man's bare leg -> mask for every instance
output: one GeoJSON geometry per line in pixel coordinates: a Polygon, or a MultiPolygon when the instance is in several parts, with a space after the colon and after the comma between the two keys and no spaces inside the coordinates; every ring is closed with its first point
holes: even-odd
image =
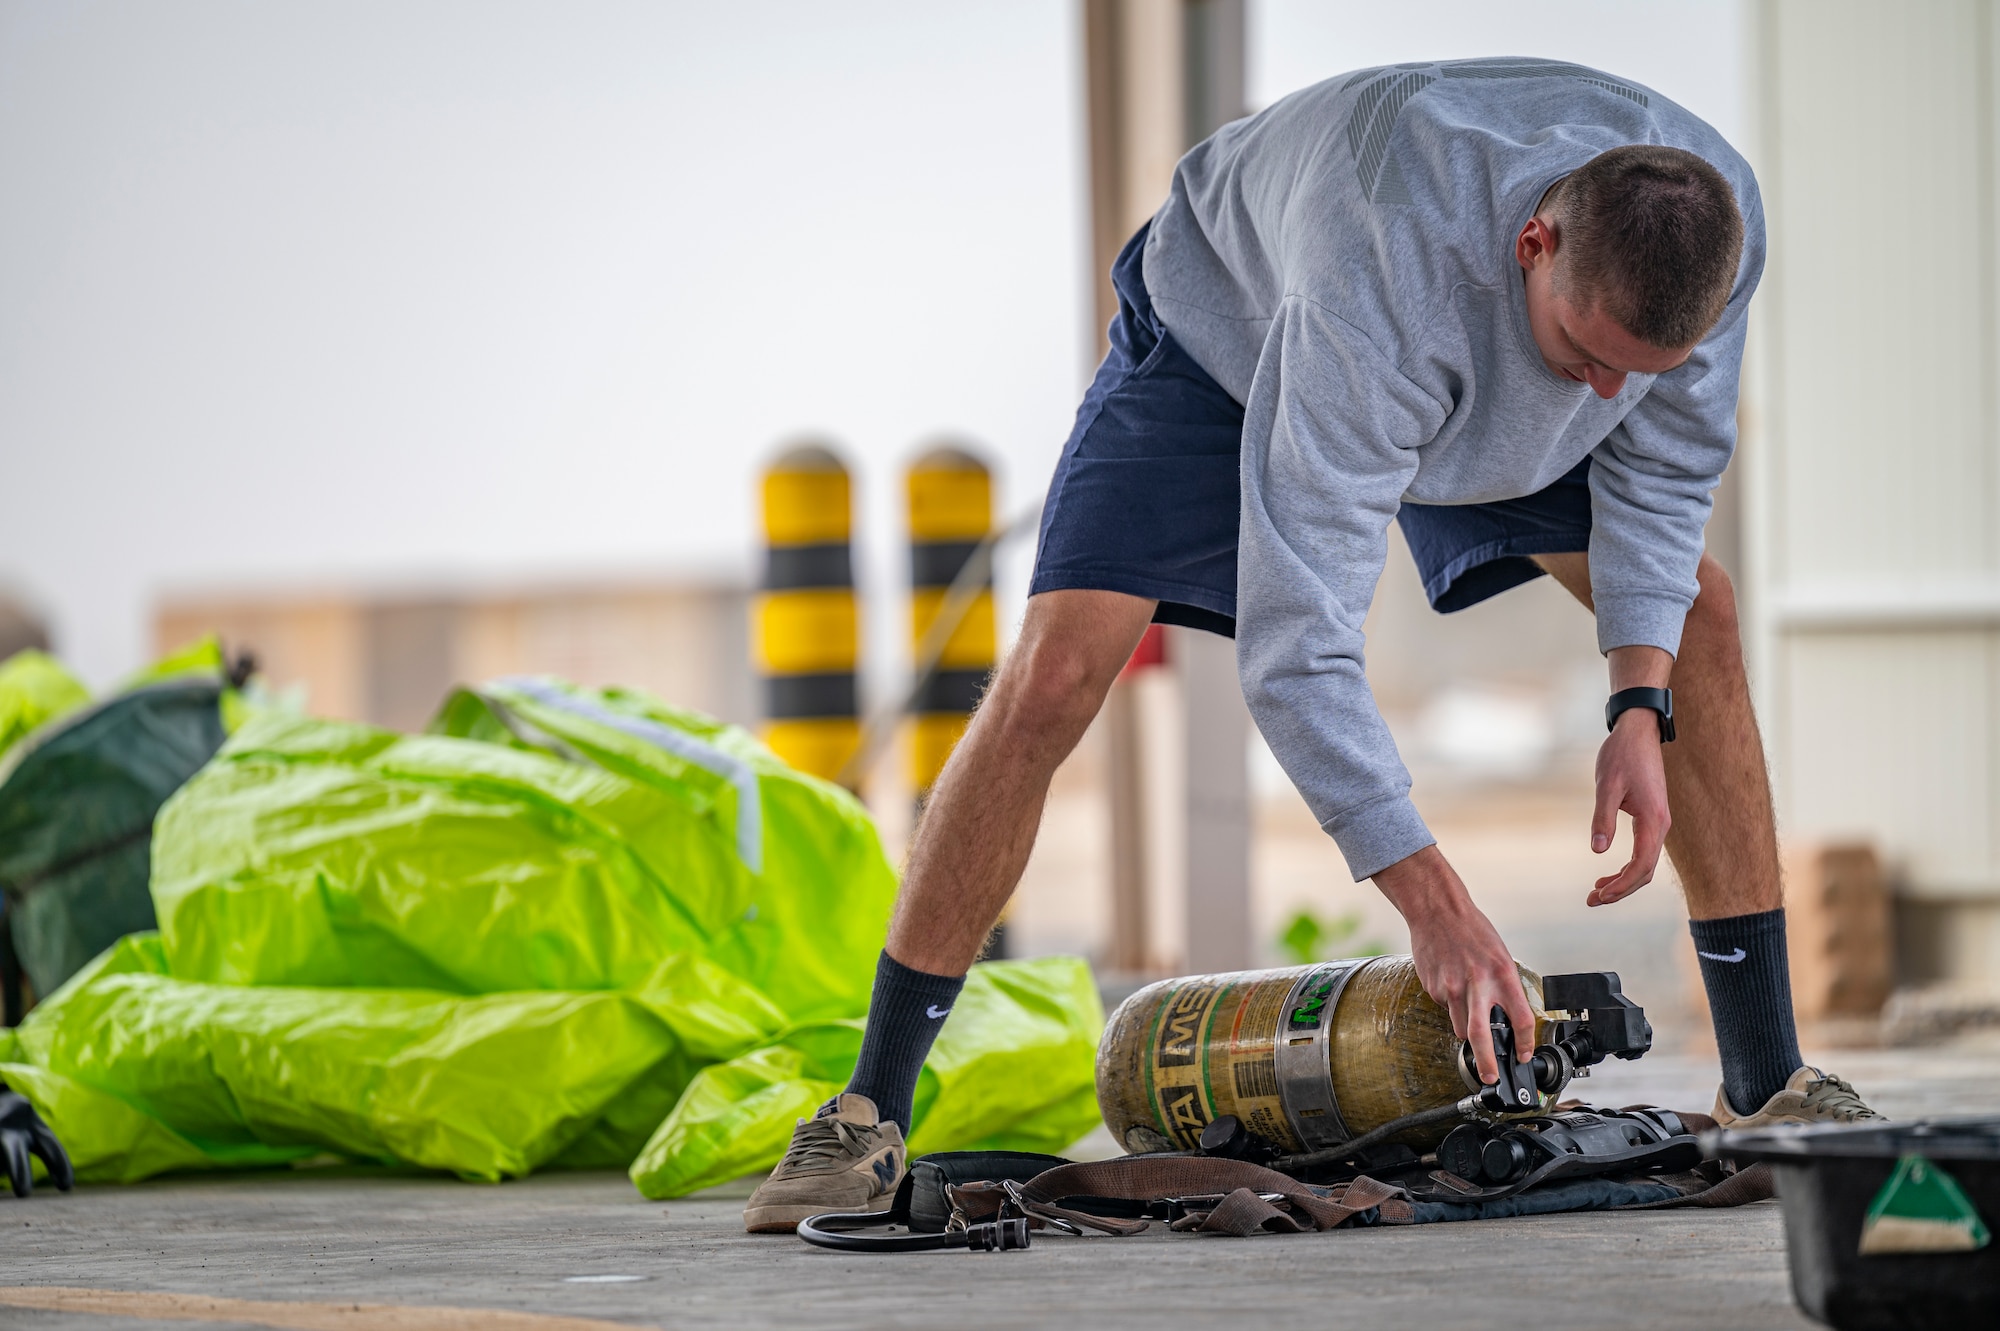
{"type": "MultiPolygon", "coordinates": [[[[1725,1101],[1717,1110],[1750,1114],[1777,1104],[1801,1062],[1792,1010],[1782,911],[1783,897],[1771,794],[1764,754],[1747,686],[1733,587],[1721,565],[1705,554],[1698,569],[1699,594],[1688,616],[1671,674],[1677,739],[1662,749],[1671,819],[1665,847],[1682,882],[1724,1071],[1725,1101]]],[[[1540,555],[1536,561],[1588,607],[1592,604],[1586,555],[1540,555]]]]}
{"type": "Polygon", "coordinates": [[[1032,849],[1053,772],[1082,736],[1150,621],[1156,602],[1117,593],[1071,589],[1031,596],[1021,634],[937,782],[915,834],[886,947],[879,960],[863,1042],[847,1089],[797,1125],[787,1156],[745,1204],[745,1227],[753,1232],[787,1232],[806,1216],[830,1210],[878,1210],[888,1206],[903,1175],[915,1088],[924,1060],[959,993],[966,972],[1017,884],[1032,849]]]}
{"type": "Polygon", "coordinates": [[[907,968],[935,975],[962,975],[971,965],[1027,866],[1054,771],[1078,743],[1151,620],[1156,602],[1115,592],[1066,589],[1031,597],[1021,634],[936,783],[914,837],[885,950],[907,968]]]}
{"type": "Polygon", "coordinates": [[[1054,771],[1080,739],[1150,621],[1154,601],[1104,591],[1066,590],[1031,597],[1020,640],[1009,654],[938,781],[916,831],[884,952],[878,962],[867,1026],[848,1091],[873,1103],[883,1120],[907,1127],[920,1068],[956,999],[964,976],[1026,867],[1054,771]]]}
{"type": "MultiPolygon", "coordinates": [[[[1691,919],[1704,920],[1774,910],[1783,904],[1773,806],[1765,756],[1748,689],[1733,588],[1724,569],[1707,555],[1699,568],[1700,594],[1688,617],[1672,674],[1678,738],[1663,750],[1672,820],[1665,845],[1684,889],[1691,919]]],[[[1581,553],[1538,556],[1536,561],[1588,608],[1592,606],[1587,557],[1581,553]]]]}

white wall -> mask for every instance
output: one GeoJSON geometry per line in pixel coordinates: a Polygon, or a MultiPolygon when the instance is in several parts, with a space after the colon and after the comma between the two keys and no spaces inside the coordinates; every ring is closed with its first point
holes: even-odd
{"type": "MultiPolygon", "coordinates": [[[[901,463],[928,432],[962,429],[994,451],[1009,508],[1040,487],[1066,433],[1086,364],[1075,19],[1066,0],[919,3],[466,3],[5,0],[0,18],[0,575],[51,610],[60,648],[100,684],[144,657],[148,598],[156,587],[457,580],[612,569],[753,568],[755,466],[789,432],[825,431],[861,462],[866,575],[896,581],[901,463]]],[[[905,637],[900,614],[876,615],[877,655],[905,637]]]]}
{"type": "Polygon", "coordinates": [[[1657,90],[1705,119],[1734,144],[1745,127],[1743,0],[1550,0],[1527,8],[1477,0],[1431,0],[1385,4],[1375,0],[1262,0],[1251,7],[1249,87],[1253,105],[1265,105],[1286,93],[1342,71],[1403,61],[1525,55],[1572,61],[1613,72],[1657,90]]]}
{"type": "Polygon", "coordinates": [[[1987,0],[1927,0],[1887,10],[1856,0],[1764,0],[1759,4],[1760,170],[1770,218],[1772,258],[1752,336],[1761,381],[1751,447],[1753,603],[1782,820],[1800,837],[1868,836],[1884,849],[1904,889],[1905,965],[1917,978],[2000,976],[2000,531],[1999,274],[2000,122],[1995,120],[2000,33],[1987,0]]]}

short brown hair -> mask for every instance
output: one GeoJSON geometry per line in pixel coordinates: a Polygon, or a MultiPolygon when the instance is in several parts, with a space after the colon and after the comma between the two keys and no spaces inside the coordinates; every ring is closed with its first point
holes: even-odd
{"type": "Polygon", "coordinates": [[[1556,217],[1558,233],[1556,283],[1590,306],[1600,301],[1629,334],[1664,350],[1695,345],[1719,320],[1733,288],[1743,241],[1743,224],[1732,189],[1718,170],[1694,153],[1668,146],[1640,144],[1605,151],[1559,182],[1546,209],[1556,217]]]}

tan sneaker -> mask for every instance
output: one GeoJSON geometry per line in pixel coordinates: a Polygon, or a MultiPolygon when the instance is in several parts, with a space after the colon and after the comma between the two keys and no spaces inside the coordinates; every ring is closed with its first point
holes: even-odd
{"type": "Polygon", "coordinates": [[[1884,1118],[1864,1103],[1850,1083],[1808,1066],[1801,1066],[1788,1080],[1784,1089],[1775,1094],[1755,1114],[1739,1115],[1730,1104],[1725,1089],[1719,1089],[1713,1115],[1719,1127],[1730,1129],[1752,1129],[1784,1124],[1850,1123],[1884,1118]]]}
{"type": "Polygon", "coordinates": [[[812,1118],[799,1119],[789,1148],[783,1160],[749,1200],[743,1213],[747,1232],[792,1232],[801,1220],[826,1212],[887,1210],[905,1173],[905,1144],[898,1124],[880,1122],[876,1105],[866,1096],[844,1092],[812,1118]]]}

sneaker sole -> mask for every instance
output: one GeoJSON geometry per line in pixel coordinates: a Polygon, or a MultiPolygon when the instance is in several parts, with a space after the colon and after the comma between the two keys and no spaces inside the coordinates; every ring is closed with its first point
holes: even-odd
{"type": "Polygon", "coordinates": [[[873,1212],[888,1210],[894,1201],[894,1193],[884,1193],[857,1208],[843,1208],[825,1205],[771,1205],[745,1208],[744,1217],[746,1231],[750,1233],[793,1233],[799,1223],[813,1216],[843,1209],[873,1212]]]}
{"type": "Polygon", "coordinates": [[[1821,1116],[1776,1115],[1767,1117],[1753,1116],[1717,1126],[1730,1131],[1752,1131],[1778,1127],[1811,1127],[1829,1124],[1841,1124],[1861,1122],[1888,1122],[1884,1116],[1877,1114],[1871,1119],[1852,1119],[1821,1116]]]}

